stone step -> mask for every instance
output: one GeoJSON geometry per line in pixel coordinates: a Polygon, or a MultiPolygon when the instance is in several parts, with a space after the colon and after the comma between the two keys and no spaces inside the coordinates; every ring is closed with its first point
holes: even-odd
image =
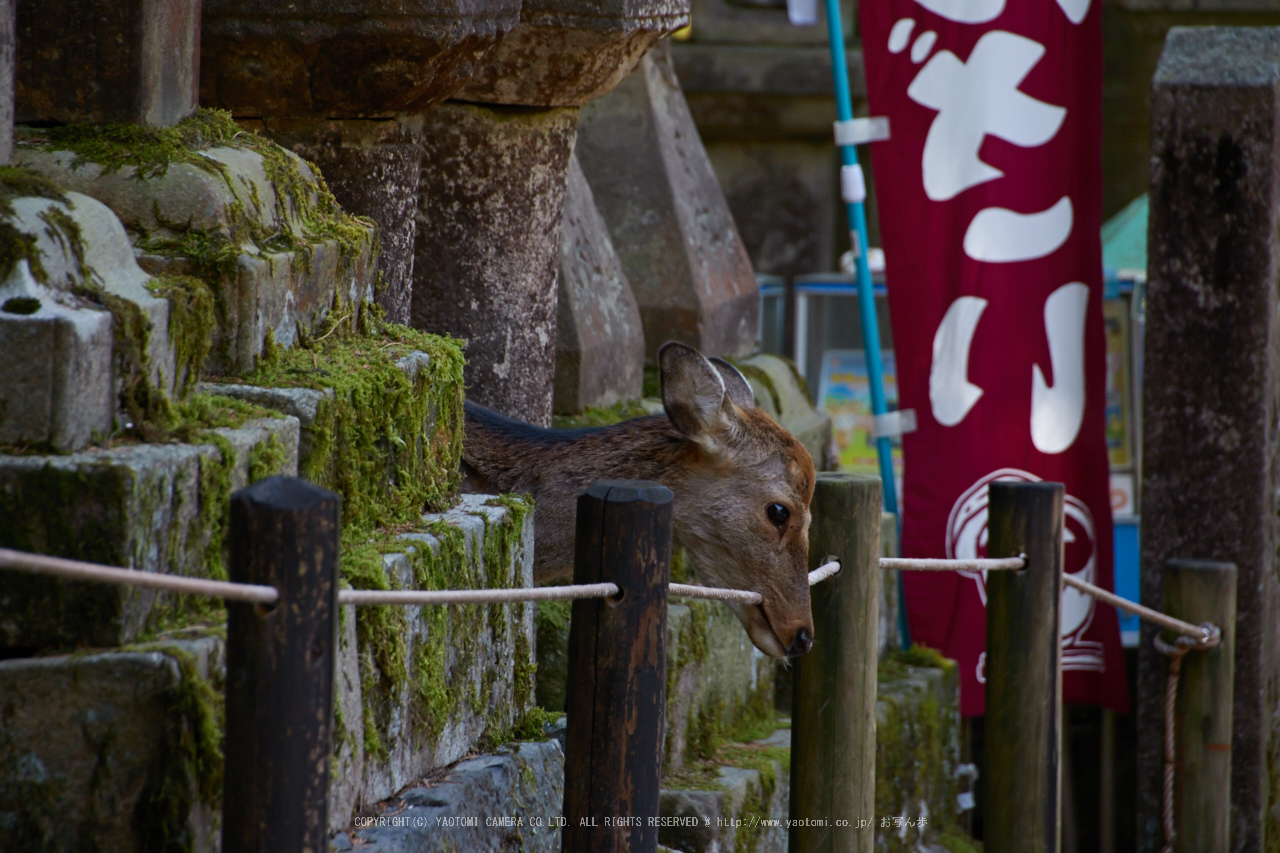
{"type": "MultiPolygon", "coordinates": [[[[0,455],[0,546],[145,571],[197,577],[225,578],[223,535],[232,491],[270,474],[297,475],[299,420],[226,409],[219,416],[239,419],[238,426],[208,429],[191,444],[131,444],[64,455],[0,455]]],[[[109,647],[129,643],[149,628],[197,617],[217,604],[208,600],[120,586],[74,582],[6,570],[0,589],[0,648],[7,654],[78,646],[109,647]]],[[[218,397],[203,400],[216,410],[218,397]]]]}
{"type": "MultiPolygon", "coordinates": [[[[330,799],[331,826],[342,828],[363,805],[382,800],[432,771],[455,762],[476,748],[483,738],[500,741],[521,725],[534,705],[534,606],[517,604],[447,607],[343,608],[336,692],[338,718],[330,799]]],[[[533,515],[524,499],[465,494],[456,508],[424,518],[417,531],[344,546],[343,579],[357,589],[393,589],[509,588],[532,586],[533,515]]]]}
{"type": "Polygon", "coordinates": [[[169,849],[164,842],[195,853],[216,853],[220,848],[222,778],[221,753],[223,642],[217,635],[164,641],[111,652],[0,661],[0,696],[4,696],[0,725],[0,849],[62,853],[90,849],[104,853],[133,853],[140,850],[169,849]]]}
{"type": "Polygon", "coordinates": [[[64,188],[93,197],[112,210],[126,228],[141,266],[154,275],[191,275],[203,280],[213,294],[214,312],[211,347],[206,365],[213,372],[236,374],[252,371],[269,338],[286,349],[302,335],[314,335],[333,313],[352,329],[362,307],[372,299],[376,238],[373,223],[344,214],[311,164],[289,151],[237,126],[225,113],[202,111],[163,131],[140,127],[95,128],[83,125],[45,130],[18,129],[13,162],[39,173],[64,188]]]}

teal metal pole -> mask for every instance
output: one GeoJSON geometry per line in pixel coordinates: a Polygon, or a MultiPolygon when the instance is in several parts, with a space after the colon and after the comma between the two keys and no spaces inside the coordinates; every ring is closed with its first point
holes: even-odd
{"type": "MultiPolygon", "coordinates": [[[[871,393],[873,414],[878,416],[888,412],[884,391],[880,340],[872,280],[867,257],[868,243],[865,207],[863,201],[846,201],[847,216],[850,226],[850,236],[856,268],[862,335],[871,393]]],[[[826,13],[838,119],[847,122],[853,118],[839,0],[824,0],[826,13]]],[[[876,441],[885,510],[897,516],[898,506],[892,460],[890,439],[882,435],[876,441]]],[[[904,590],[900,573],[898,584],[899,601],[898,626],[902,648],[909,648],[911,643],[906,614],[904,590]]],[[[842,165],[848,167],[859,166],[856,147],[852,144],[839,146],[842,165]]]]}

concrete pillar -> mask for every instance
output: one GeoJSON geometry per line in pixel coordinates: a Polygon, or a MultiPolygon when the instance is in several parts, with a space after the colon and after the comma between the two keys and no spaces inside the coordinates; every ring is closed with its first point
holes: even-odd
{"type": "Polygon", "coordinates": [[[651,52],[613,92],[583,108],[577,154],[630,282],[644,321],[647,358],[653,359],[662,343],[675,338],[712,355],[746,356],[754,347],[759,296],[751,265],[676,79],[665,42],[651,52]]]}
{"type": "MultiPolygon", "coordinates": [[[[605,93],[629,72],[640,55],[661,36],[687,23],[688,0],[528,0],[522,8],[520,26],[477,65],[476,73],[456,97],[480,104],[446,104],[424,112],[423,157],[414,281],[413,322],[416,327],[468,338],[467,385],[471,398],[512,416],[543,425],[551,423],[557,335],[557,272],[566,177],[576,131],[578,106],[605,93]]],[[[620,396],[634,385],[630,372],[594,386],[580,373],[587,395],[620,396]]],[[[570,287],[570,295],[584,299],[568,313],[580,318],[613,297],[570,287]]],[[[628,354],[634,341],[622,328],[610,328],[594,345],[628,354]]],[[[627,308],[616,304],[607,310],[622,316],[627,308]]]]}
{"type": "Polygon", "coordinates": [[[567,180],[564,216],[560,244],[554,394],[553,406],[557,413],[573,414],[588,406],[607,406],[621,400],[638,398],[642,392],[644,357],[644,334],[639,309],[578,161],[571,157],[567,180]]]}
{"type": "MultiPolygon", "coordinates": [[[[1231,787],[1233,852],[1274,850],[1280,773],[1280,588],[1275,559],[1280,542],[1275,492],[1280,480],[1276,448],[1280,432],[1275,413],[1280,403],[1280,251],[1275,243],[1280,217],[1280,28],[1217,28],[1171,29],[1153,81],[1151,178],[1144,411],[1142,601],[1151,606],[1162,604],[1162,569],[1172,557],[1235,562],[1238,569],[1231,787]]],[[[1152,627],[1144,623],[1138,677],[1139,787],[1138,850],[1157,851],[1162,843],[1160,807],[1165,659],[1151,648],[1152,627]]]]}
{"type": "Polygon", "coordinates": [[[193,113],[198,103],[201,18],[201,0],[121,0],[107,4],[98,0],[10,0],[17,5],[16,119],[20,123],[47,121],[130,122],[153,126],[170,125],[193,113]]]}
{"type": "Polygon", "coordinates": [[[404,120],[336,119],[274,119],[265,121],[265,131],[272,139],[317,165],[335,197],[345,210],[370,218],[377,224],[379,237],[378,271],[380,284],[375,290],[375,298],[391,321],[407,325],[410,321],[413,262],[420,167],[422,151],[418,141],[422,123],[404,120]]]}
{"type": "Polygon", "coordinates": [[[0,165],[8,164],[12,156],[14,115],[15,17],[14,0],[0,0],[0,165]]]}
{"type": "Polygon", "coordinates": [[[575,137],[578,109],[567,107],[539,110],[448,102],[424,113],[423,150],[414,269],[413,326],[427,331],[450,334],[468,340],[466,380],[469,399],[534,424],[550,425],[556,334],[556,276],[567,171],[575,137]]]}

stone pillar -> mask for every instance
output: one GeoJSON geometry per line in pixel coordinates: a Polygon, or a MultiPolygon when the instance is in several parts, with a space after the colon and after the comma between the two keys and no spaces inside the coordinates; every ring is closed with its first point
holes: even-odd
{"type": "Polygon", "coordinates": [[[758,294],[751,265],[676,79],[665,43],[645,57],[635,71],[610,94],[583,109],[577,153],[629,279],[644,321],[647,358],[654,359],[658,347],[671,338],[697,347],[709,355],[745,356],[753,349],[757,327],[758,294]]]}
{"type": "Polygon", "coordinates": [[[170,125],[191,114],[198,104],[201,0],[122,0],[106,3],[96,0],[11,0],[17,4],[16,118],[19,123],[46,121],[130,122],[153,126],[170,125]]]}
{"type": "Polygon", "coordinates": [[[14,115],[15,17],[14,0],[0,0],[0,165],[9,164],[12,155],[14,115]]]}
{"type": "MultiPolygon", "coordinates": [[[[424,152],[414,278],[413,322],[416,327],[468,338],[467,386],[472,399],[512,416],[545,426],[550,424],[557,331],[556,282],[566,175],[576,133],[578,106],[609,91],[657,39],[687,22],[688,0],[528,0],[522,8],[520,26],[479,64],[475,76],[457,96],[480,104],[447,104],[424,112],[424,152]]],[[[627,350],[626,335],[610,339],[610,345],[627,350]]]]}
{"type": "Polygon", "coordinates": [[[381,286],[375,297],[392,322],[409,323],[416,217],[420,150],[417,142],[422,122],[403,118],[403,112],[423,109],[452,95],[475,69],[477,62],[517,25],[521,0],[368,2],[337,12],[329,0],[313,0],[284,4],[269,0],[205,0],[205,33],[202,62],[202,96],[204,104],[228,109],[239,119],[261,120],[266,135],[317,164],[339,203],[350,212],[371,218],[379,226],[381,286]]]}
{"type": "Polygon", "coordinates": [[[422,123],[414,121],[350,119],[282,119],[265,121],[265,131],[277,142],[317,165],[335,197],[343,209],[372,219],[378,226],[379,243],[378,270],[380,281],[374,295],[390,321],[407,325],[410,321],[413,263],[420,167],[422,152],[418,139],[422,123]]]}
{"type": "MultiPolygon", "coordinates": [[[[1163,567],[1171,557],[1231,561],[1239,567],[1232,745],[1232,851],[1262,851],[1277,844],[1280,766],[1280,584],[1277,580],[1277,505],[1280,384],[1280,250],[1275,243],[1280,218],[1280,28],[1173,28],[1153,80],[1151,177],[1144,411],[1142,601],[1149,606],[1161,606],[1163,567]]],[[[1165,658],[1152,649],[1153,628],[1144,622],[1138,678],[1139,785],[1138,850],[1157,851],[1162,843],[1160,806],[1165,658]]]]}
{"type": "Polygon", "coordinates": [[[644,357],[644,334],[639,309],[576,156],[570,160],[560,247],[554,393],[553,405],[556,413],[573,414],[588,406],[608,406],[620,400],[637,398],[642,394],[644,357]]]}
{"type": "Polygon", "coordinates": [[[423,114],[423,150],[414,269],[412,325],[426,331],[449,334],[468,340],[466,380],[469,399],[534,424],[550,425],[556,332],[556,281],[566,177],[576,132],[577,108],[538,110],[447,102],[423,114]]]}

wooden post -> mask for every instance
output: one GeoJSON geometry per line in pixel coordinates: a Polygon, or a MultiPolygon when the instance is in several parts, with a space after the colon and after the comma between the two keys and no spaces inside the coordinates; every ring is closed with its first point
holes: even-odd
{"type": "Polygon", "coordinates": [[[1027,556],[1025,569],[987,572],[986,678],[985,713],[987,776],[984,823],[985,849],[990,853],[1054,853],[1059,850],[1061,826],[1061,730],[1062,686],[1060,654],[1060,611],[1062,587],[1064,486],[1058,483],[994,482],[989,486],[989,557],[1027,556]]]}
{"type": "Polygon", "coordinates": [[[834,556],[842,561],[841,573],[811,588],[815,638],[812,651],[796,660],[793,693],[789,848],[792,853],[872,853],[875,839],[875,709],[877,685],[881,507],[881,482],[874,476],[820,472],[812,505],[809,552],[812,569],[834,556]]]}
{"type": "Polygon", "coordinates": [[[297,478],[272,476],[235,493],[231,499],[229,579],[238,582],[274,585],[281,597],[274,609],[228,601],[225,768],[222,849],[230,853],[295,853],[328,850],[328,790],[334,696],[333,674],[337,635],[336,601],[339,554],[339,498],[335,494],[297,478]]]}
{"type": "MultiPolygon", "coordinates": [[[[1163,611],[1192,624],[1211,623],[1223,630],[1219,646],[1205,651],[1191,651],[1182,657],[1179,688],[1175,707],[1177,768],[1175,805],[1176,851],[1228,850],[1230,843],[1231,779],[1237,568],[1233,563],[1191,560],[1170,560],[1165,564],[1163,580],[1163,611]]],[[[1177,638],[1170,632],[1164,632],[1163,639],[1171,645],[1177,638]]]]}
{"type": "Polygon", "coordinates": [[[563,849],[567,853],[646,853],[657,849],[658,827],[649,820],[658,816],[661,757],[665,714],[667,590],[670,574],[673,493],[664,486],[644,481],[599,481],[578,498],[574,582],[578,584],[613,582],[622,590],[615,599],[578,599],[573,604],[569,639],[563,849]]]}

